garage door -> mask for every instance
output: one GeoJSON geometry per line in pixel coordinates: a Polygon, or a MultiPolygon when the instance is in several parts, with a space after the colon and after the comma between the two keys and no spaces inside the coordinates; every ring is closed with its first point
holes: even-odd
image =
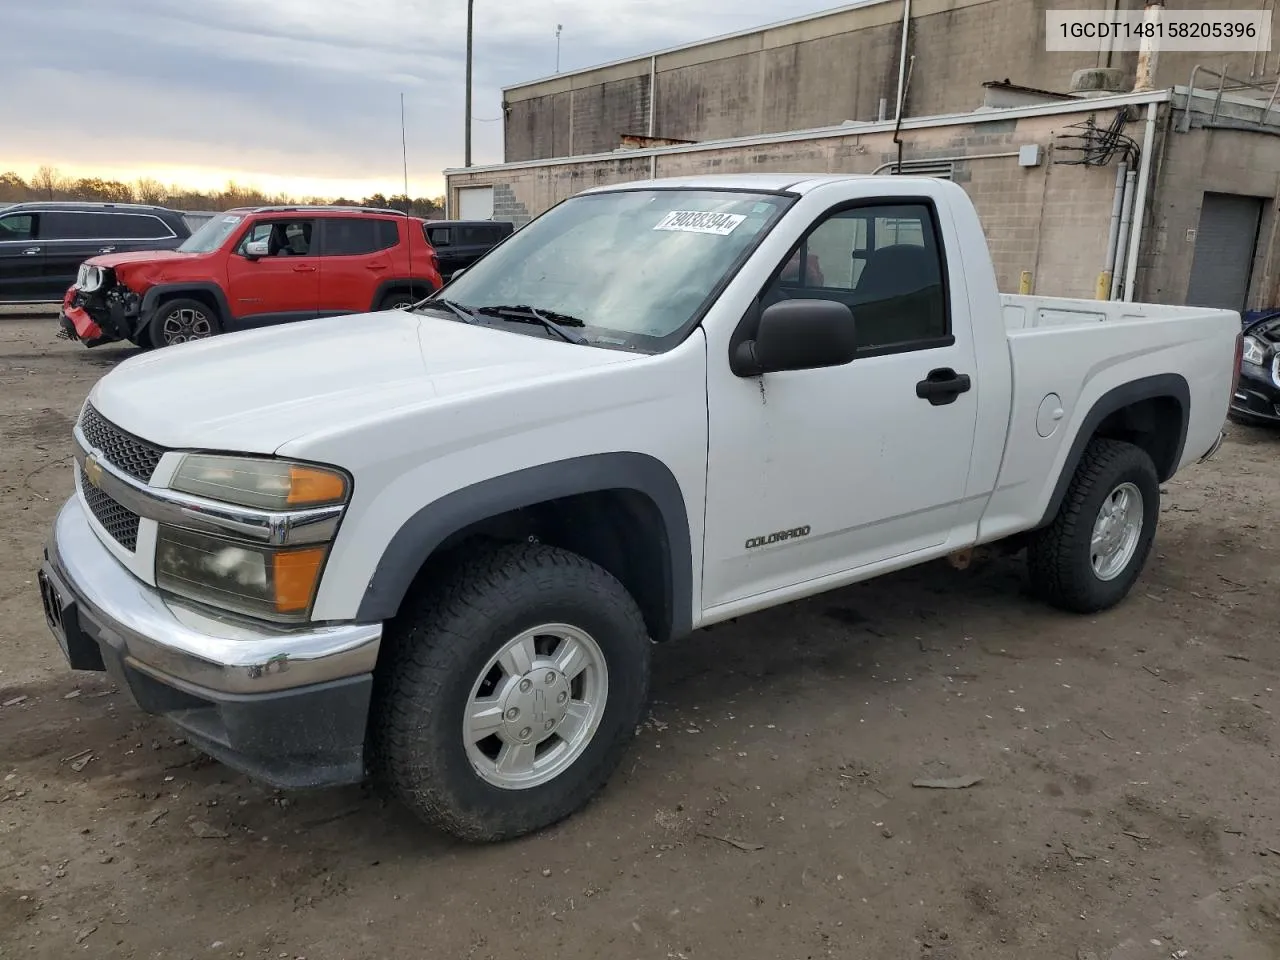
{"type": "Polygon", "coordinates": [[[459,188],[459,211],[456,219],[465,220],[487,220],[492,219],[494,207],[493,187],[481,187],[459,188]]]}
{"type": "Polygon", "coordinates": [[[1195,237],[1194,257],[1186,301],[1187,305],[1245,311],[1264,201],[1259,198],[1217,193],[1205,193],[1199,223],[1195,237]]]}

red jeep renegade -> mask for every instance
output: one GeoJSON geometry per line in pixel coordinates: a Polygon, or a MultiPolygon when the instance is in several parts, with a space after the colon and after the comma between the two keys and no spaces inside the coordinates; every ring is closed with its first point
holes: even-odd
{"type": "Polygon", "coordinates": [[[285,322],[395,308],[415,302],[441,287],[437,256],[425,236],[425,221],[394,210],[335,207],[261,207],[231,210],[214,216],[175,250],[100,255],[85,261],[64,300],[59,322],[65,334],[90,346],[127,339],[142,347],[162,346],[205,338],[215,334],[285,322]]]}

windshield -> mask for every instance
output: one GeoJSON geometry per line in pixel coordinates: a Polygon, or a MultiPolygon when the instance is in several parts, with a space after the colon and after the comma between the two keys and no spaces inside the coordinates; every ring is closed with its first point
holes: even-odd
{"type": "Polygon", "coordinates": [[[529,323],[529,309],[564,326],[572,326],[590,345],[656,352],[675,346],[699,318],[704,305],[754,248],[791,202],[791,198],[759,193],[692,189],[622,191],[578,196],[560,204],[519,231],[452,282],[441,296],[477,317],[478,322],[493,323],[516,332],[555,337],[542,322],[529,323]]]}
{"type": "Polygon", "coordinates": [[[219,215],[208,220],[176,249],[182,252],[199,253],[208,253],[217,250],[242,221],[243,217],[236,215],[219,215]]]}

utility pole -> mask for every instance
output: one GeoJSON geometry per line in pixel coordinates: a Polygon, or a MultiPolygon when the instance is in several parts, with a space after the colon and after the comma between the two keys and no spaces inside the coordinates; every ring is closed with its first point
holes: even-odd
{"type": "Polygon", "coordinates": [[[562,25],[557,23],[555,34],[556,38],[556,73],[560,73],[560,67],[561,59],[560,55],[561,51],[561,39],[562,25]]]}
{"type": "Polygon", "coordinates": [[[474,0],[467,0],[466,60],[466,81],[465,104],[466,123],[465,136],[465,159],[464,166],[469,168],[472,164],[472,86],[473,64],[473,24],[474,0]]]}

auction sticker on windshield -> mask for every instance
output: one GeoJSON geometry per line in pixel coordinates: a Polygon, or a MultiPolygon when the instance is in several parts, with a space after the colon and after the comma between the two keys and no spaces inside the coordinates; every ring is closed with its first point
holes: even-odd
{"type": "Polygon", "coordinates": [[[744,215],[691,211],[671,211],[652,229],[662,231],[675,231],[728,236],[748,218],[744,215]]]}

